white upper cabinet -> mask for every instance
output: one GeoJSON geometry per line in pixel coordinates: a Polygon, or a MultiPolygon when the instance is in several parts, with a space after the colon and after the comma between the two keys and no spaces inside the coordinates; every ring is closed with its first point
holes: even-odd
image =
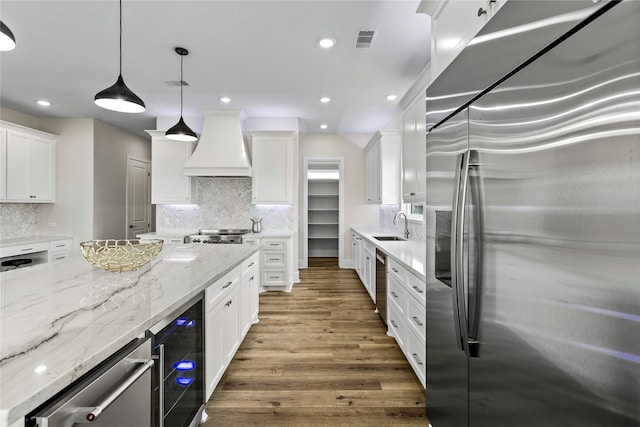
{"type": "Polygon", "coordinates": [[[432,16],[431,37],[431,75],[433,80],[456,58],[473,38],[502,6],[507,0],[467,0],[463,1],[453,0],[422,0],[418,10],[432,16]]]}
{"type": "Polygon", "coordinates": [[[422,203],[426,201],[426,138],[425,115],[426,112],[425,87],[405,110],[403,116],[402,159],[403,168],[402,172],[403,180],[403,201],[406,203],[422,203]]]}
{"type": "Polygon", "coordinates": [[[2,146],[0,150],[0,165],[2,178],[0,181],[2,201],[26,203],[51,203],[55,201],[55,149],[56,143],[55,136],[42,132],[3,122],[0,131],[2,138],[2,146]]]}
{"type": "Polygon", "coordinates": [[[367,203],[384,204],[398,204],[400,201],[400,181],[401,135],[400,130],[381,130],[376,132],[365,148],[366,198],[367,203]]]}
{"type": "Polygon", "coordinates": [[[252,184],[252,204],[292,204],[295,174],[294,161],[294,147],[297,133],[288,131],[260,131],[250,133],[252,141],[252,167],[253,171],[252,184]]]}
{"type": "Polygon", "coordinates": [[[152,136],[151,203],[156,204],[197,204],[196,183],[196,177],[184,176],[184,164],[190,157],[194,148],[194,143],[190,142],[176,141],[165,138],[165,131],[146,131],[152,136]]]}

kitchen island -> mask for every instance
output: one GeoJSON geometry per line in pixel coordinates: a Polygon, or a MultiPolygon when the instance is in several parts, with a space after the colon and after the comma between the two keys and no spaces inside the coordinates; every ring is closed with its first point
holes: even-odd
{"type": "Polygon", "coordinates": [[[111,273],[92,267],[81,255],[60,262],[0,273],[0,427],[21,426],[23,417],[90,370],[133,339],[143,335],[147,329],[179,307],[203,292],[209,286],[259,250],[259,246],[252,244],[226,245],[199,245],[167,244],[156,258],[135,272],[111,273]]]}

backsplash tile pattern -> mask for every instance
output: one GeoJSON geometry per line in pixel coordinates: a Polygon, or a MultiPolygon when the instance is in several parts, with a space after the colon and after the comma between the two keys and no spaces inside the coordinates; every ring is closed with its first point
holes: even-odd
{"type": "MultiPolygon", "coordinates": [[[[400,205],[380,205],[379,218],[379,227],[392,230],[398,235],[403,235],[404,231],[404,218],[397,221],[395,225],[393,223],[393,219],[395,215],[400,209],[400,205]]],[[[426,225],[424,222],[408,221],[409,240],[421,242],[426,242],[426,225]]]]}
{"type": "Polygon", "coordinates": [[[198,205],[157,205],[156,233],[175,235],[187,234],[205,228],[251,228],[251,217],[262,217],[262,232],[292,232],[294,228],[294,210],[292,205],[252,205],[251,201],[252,193],[252,178],[197,178],[198,205]]]}
{"type": "Polygon", "coordinates": [[[38,234],[38,204],[16,203],[0,203],[0,239],[6,239],[30,237],[34,236],[38,234]]]}

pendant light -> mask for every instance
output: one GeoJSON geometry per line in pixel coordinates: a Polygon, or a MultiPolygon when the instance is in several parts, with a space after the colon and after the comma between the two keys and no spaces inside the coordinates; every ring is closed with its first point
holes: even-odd
{"type": "Polygon", "coordinates": [[[180,141],[189,141],[189,142],[197,140],[198,136],[184,121],[183,116],[183,88],[184,84],[183,77],[183,62],[184,56],[188,55],[188,50],[181,47],[176,47],[175,51],[180,57],[181,66],[180,87],[180,118],[177,124],[166,131],[165,136],[169,139],[180,141]]]}
{"type": "Polygon", "coordinates": [[[106,109],[120,112],[131,113],[137,113],[144,112],[146,107],[141,98],[140,98],[128,88],[124,82],[122,75],[122,0],[120,0],[120,66],[118,79],[114,85],[97,93],[94,98],[95,103],[99,106],[106,109]]]}
{"type": "Polygon", "coordinates": [[[15,38],[11,30],[0,20],[0,51],[6,51],[13,50],[16,45],[15,38]]]}

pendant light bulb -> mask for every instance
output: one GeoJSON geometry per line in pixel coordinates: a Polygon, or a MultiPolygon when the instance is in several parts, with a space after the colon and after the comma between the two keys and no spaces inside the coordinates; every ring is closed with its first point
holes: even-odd
{"type": "Polygon", "coordinates": [[[188,55],[188,50],[177,46],[174,51],[180,56],[181,65],[180,88],[180,118],[177,124],[166,131],[165,136],[169,139],[179,141],[184,141],[189,142],[196,141],[198,138],[197,134],[184,122],[183,115],[183,88],[184,84],[183,75],[183,62],[184,56],[188,55]]]}
{"type": "Polygon", "coordinates": [[[120,0],[120,25],[119,29],[120,41],[120,71],[116,82],[111,86],[97,93],[94,98],[95,104],[103,108],[114,111],[128,113],[137,113],[144,112],[146,108],[145,104],[141,98],[128,88],[124,82],[122,75],[122,0],[120,0]]]}
{"type": "Polygon", "coordinates": [[[11,30],[0,20],[0,51],[6,51],[13,50],[16,45],[15,38],[11,30]]]}

